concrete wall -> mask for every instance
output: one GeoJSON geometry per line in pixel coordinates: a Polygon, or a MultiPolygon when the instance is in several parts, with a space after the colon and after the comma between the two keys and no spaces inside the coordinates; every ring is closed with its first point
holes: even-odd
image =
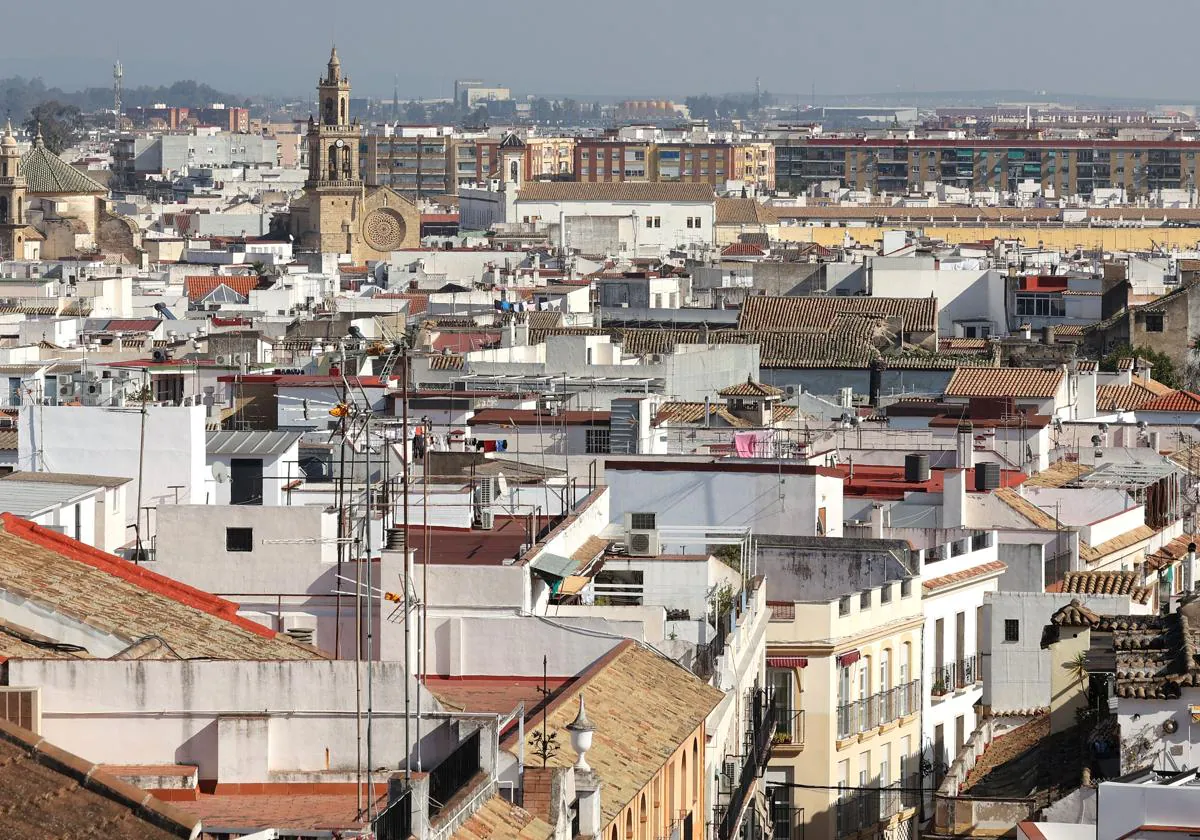
{"type": "Polygon", "coordinates": [[[944,336],[954,335],[954,322],[965,320],[991,322],[993,334],[1006,334],[1005,299],[1005,278],[998,272],[990,270],[978,271],[939,270],[924,260],[875,258],[869,270],[871,295],[882,297],[936,297],[938,302],[938,333],[944,336]]]}
{"type": "MultiPolygon", "coordinates": [[[[331,772],[353,774],[356,761],[354,661],[137,661],[15,660],[9,663],[10,684],[41,687],[42,735],[55,744],[92,762],[124,764],[197,764],[199,778],[226,781],[284,781],[292,774],[331,772]],[[255,727],[231,725],[231,718],[260,717],[255,727]],[[268,777],[247,774],[255,767],[263,768],[268,777]]],[[[373,699],[375,714],[372,745],[377,766],[396,766],[408,752],[404,736],[404,675],[402,662],[374,664],[373,699]]],[[[411,705],[432,712],[442,711],[436,700],[410,682],[411,705]]]]}

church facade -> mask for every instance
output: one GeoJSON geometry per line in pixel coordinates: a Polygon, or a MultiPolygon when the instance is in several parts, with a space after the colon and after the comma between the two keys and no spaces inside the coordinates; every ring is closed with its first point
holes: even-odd
{"type": "Polygon", "coordinates": [[[355,263],[385,260],[393,250],[416,247],[420,244],[420,212],[414,203],[388,187],[366,187],[360,175],[361,132],[358,124],[349,117],[350,80],[342,74],[340,60],[334,47],[325,74],[318,82],[318,116],[309,120],[308,134],[309,170],[302,197],[291,204],[290,229],[296,249],[302,251],[348,254],[355,263]]]}

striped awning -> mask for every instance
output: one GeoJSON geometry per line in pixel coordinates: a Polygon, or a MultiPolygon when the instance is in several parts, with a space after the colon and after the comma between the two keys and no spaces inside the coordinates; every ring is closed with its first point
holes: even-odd
{"type": "Polygon", "coordinates": [[[778,656],[776,657],[767,657],[766,662],[768,667],[784,669],[792,669],[803,668],[808,665],[808,660],[806,657],[792,656],[778,656]]]}
{"type": "Polygon", "coordinates": [[[838,666],[843,667],[851,665],[856,662],[861,658],[861,654],[859,650],[855,650],[841,654],[837,658],[837,662],[838,666]]]}

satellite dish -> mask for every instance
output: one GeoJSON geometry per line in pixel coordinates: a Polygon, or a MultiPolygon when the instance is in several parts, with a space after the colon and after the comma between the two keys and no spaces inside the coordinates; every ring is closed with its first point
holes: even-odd
{"type": "Polygon", "coordinates": [[[229,467],[223,462],[217,461],[211,467],[214,480],[218,483],[225,483],[229,478],[229,467]]]}
{"type": "Polygon", "coordinates": [[[508,485],[505,476],[501,473],[497,473],[497,487],[499,496],[503,497],[508,494],[508,485]]]}

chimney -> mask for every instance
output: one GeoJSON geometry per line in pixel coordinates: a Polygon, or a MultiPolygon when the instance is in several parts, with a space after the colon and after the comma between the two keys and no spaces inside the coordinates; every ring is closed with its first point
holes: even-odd
{"type": "Polygon", "coordinates": [[[943,518],[942,527],[948,529],[965,527],[965,504],[968,470],[960,468],[944,470],[943,495],[943,518]]]}
{"type": "Polygon", "coordinates": [[[869,404],[878,409],[882,384],[882,374],[887,365],[882,359],[876,359],[871,362],[870,370],[869,391],[869,404]]]}
{"type": "Polygon", "coordinates": [[[1076,419],[1083,420],[1094,418],[1097,413],[1097,376],[1095,370],[1076,371],[1076,419]]]}
{"type": "Polygon", "coordinates": [[[957,433],[957,466],[962,469],[972,469],[974,465],[974,446],[973,423],[968,420],[963,420],[958,424],[957,433]]]}
{"type": "Polygon", "coordinates": [[[1031,326],[1028,322],[1021,325],[1020,329],[1021,333],[1021,338],[1026,341],[1030,341],[1032,338],[1032,330],[1031,326]]]}

